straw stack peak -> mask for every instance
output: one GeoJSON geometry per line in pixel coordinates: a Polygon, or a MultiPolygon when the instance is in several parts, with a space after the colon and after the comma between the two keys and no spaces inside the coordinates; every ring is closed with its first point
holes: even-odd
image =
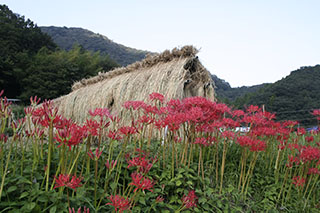
{"type": "Polygon", "coordinates": [[[74,83],[72,87],[72,91],[74,91],[82,87],[102,81],[106,79],[109,79],[122,74],[135,71],[141,70],[144,68],[148,68],[160,63],[166,63],[173,60],[174,59],[178,58],[195,57],[198,52],[198,51],[195,47],[191,45],[186,45],[188,46],[184,46],[181,48],[175,48],[170,51],[171,50],[166,50],[163,52],[159,54],[148,54],[144,60],[136,62],[125,67],[122,67],[116,68],[111,71],[103,73],[100,72],[98,75],[87,79],[82,79],[81,81],[74,83]]]}
{"type": "Polygon", "coordinates": [[[118,68],[112,71],[105,73],[101,73],[94,77],[88,79],[84,79],[73,85],[73,91],[69,94],[54,100],[61,114],[78,122],[84,122],[88,117],[88,111],[97,108],[108,108],[111,113],[116,113],[125,118],[124,112],[122,107],[124,102],[133,100],[148,101],[149,94],[154,92],[162,94],[168,99],[182,99],[186,97],[197,96],[205,97],[211,100],[215,100],[214,91],[214,83],[209,72],[203,66],[196,55],[198,51],[192,46],[185,46],[179,49],[175,47],[172,51],[167,50],[160,54],[154,55],[150,55],[143,60],[132,64],[122,68],[118,68]]]}

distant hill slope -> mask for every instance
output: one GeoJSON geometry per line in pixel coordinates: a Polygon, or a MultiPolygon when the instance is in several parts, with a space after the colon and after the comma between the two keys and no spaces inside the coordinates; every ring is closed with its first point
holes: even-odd
{"type": "Polygon", "coordinates": [[[219,78],[215,75],[212,75],[212,78],[215,83],[216,89],[215,89],[217,96],[218,100],[229,103],[232,103],[237,99],[247,94],[255,92],[266,85],[268,84],[263,84],[247,87],[249,86],[236,87],[232,88],[229,83],[224,80],[219,78]]]}
{"type": "Polygon", "coordinates": [[[84,49],[92,51],[99,51],[103,54],[108,54],[110,57],[112,59],[123,66],[125,66],[134,62],[142,60],[149,52],[127,47],[123,45],[114,42],[105,36],[95,33],[85,29],[79,28],[75,28],[59,27],[52,26],[48,27],[40,27],[42,31],[46,33],[53,38],[53,41],[61,48],[66,50],[70,50],[75,44],[81,45],[84,49]]]}
{"type": "Polygon", "coordinates": [[[267,111],[276,112],[278,120],[285,120],[287,119],[299,121],[301,124],[306,126],[317,125],[316,119],[311,114],[312,109],[320,109],[320,65],[315,66],[301,67],[299,70],[293,71],[286,77],[272,84],[269,84],[263,87],[256,92],[243,96],[236,101],[236,105],[239,107],[252,104],[257,105],[265,105],[267,111]]]}

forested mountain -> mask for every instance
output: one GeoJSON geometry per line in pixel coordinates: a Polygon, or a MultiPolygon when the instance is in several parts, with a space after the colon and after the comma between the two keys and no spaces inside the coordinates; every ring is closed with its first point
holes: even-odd
{"type": "Polygon", "coordinates": [[[0,91],[4,89],[4,95],[10,98],[20,98],[24,101],[28,100],[30,96],[37,96],[43,99],[52,99],[70,92],[73,82],[95,75],[102,71],[107,71],[119,65],[105,54],[95,53],[84,49],[79,46],[75,46],[71,49],[67,51],[58,49],[56,44],[52,41],[51,37],[44,33],[30,20],[13,12],[5,5],[0,5],[0,91]]]}
{"type": "Polygon", "coordinates": [[[61,48],[65,50],[69,50],[76,44],[81,45],[84,49],[89,50],[94,52],[99,51],[103,54],[109,54],[110,58],[114,60],[121,65],[125,66],[134,62],[142,60],[149,52],[135,49],[127,47],[123,45],[116,43],[109,39],[105,36],[95,33],[85,29],[80,28],[76,28],[58,27],[51,26],[49,27],[41,27],[41,30],[51,36],[56,44],[61,48]]]}
{"type": "Polygon", "coordinates": [[[308,126],[317,125],[317,120],[311,115],[312,109],[320,109],[320,65],[303,67],[295,71],[292,71],[290,75],[272,84],[268,84],[257,91],[253,93],[248,93],[235,101],[235,105],[240,108],[246,105],[265,105],[266,111],[275,112],[278,120],[287,120],[287,119],[299,121],[302,125],[308,126]]]}

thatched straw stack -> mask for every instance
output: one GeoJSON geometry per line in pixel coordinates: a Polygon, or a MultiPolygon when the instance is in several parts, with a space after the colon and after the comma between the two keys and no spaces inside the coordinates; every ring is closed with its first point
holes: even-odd
{"type": "Polygon", "coordinates": [[[180,49],[175,48],[171,51],[167,50],[160,54],[147,56],[144,60],[106,73],[99,73],[99,75],[88,79],[84,79],[74,84],[71,93],[54,100],[59,109],[60,114],[68,118],[71,118],[77,122],[84,122],[88,115],[88,111],[97,108],[107,108],[113,113],[120,113],[123,109],[122,104],[129,100],[141,100],[146,101],[151,93],[155,92],[163,94],[169,99],[180,99],[192,96],[202,96],[214,101],[214,85],[209,73],[200,62],[196,56],[198,51],[192,46],[185,46],[180,49]]]}

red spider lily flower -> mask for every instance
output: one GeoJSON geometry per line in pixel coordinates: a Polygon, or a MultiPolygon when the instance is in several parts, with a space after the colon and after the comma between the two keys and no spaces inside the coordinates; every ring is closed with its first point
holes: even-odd
{"type": "Polygon", "coordinates": [[[137,133],[137,131],[135,127],[129,126],[122,126],[124,127],[120,127],[119,130],[120,133],[126,136],[131,135],[137,133]]]}
{"type": "Polygon", "coordinates": [[[306,135],[305,140],[309,143],[314,141],[314,137],[312,136],[307,136],[306,135]]]}
{"type": "Polygon", "coordinates": [[[270,121],[276,118],[276,117],[275,113],[271,113],[266,111],[262,112],[260,112],[262,116],[266,119],[270,121]]]}
{"type": "Polygon", "coordinates": [[[109,160],[107,160],[105,164],[105,166],[106,166],[108,170],[112,171],[115,167],[117,163],[117,160],[112,160],[110,163],[109,160]]]}
{"type": "Polygon", "coordinates": [[[4,141],[2,142],[6,143],[8,139],[8,136],[3,133],[4,134],[0,134],[0,141],[4,141]]]}
{"type": "Polygon", "coordinates": [[[245,112],[242,110],[235,110],[232,112],[232,116],[235,117],[240,117],[245,115],[245,112]]]}
{"type": "Polygon", "coordinates": [[[320,170],[317,168],[309,168],[308,172],[309,176],[311,174],[320,174],[320,170]]]}
{"type": "Polygon", "coordinates": [[[19,119],[15,121],[12,122],[11,125],[14,132],[18,131],[24,124],[26,120],[26,118],[23,118],[19,119]]]}
{"type": "Polygon", "coordinates": [[[5,90],[1,90],[0,93],[0,97],[3,95],[4,91],[5,90]]]}
{"type": "Polygon", "coordinates": [[[285,165],[289,168],[292,168],[294,163],[297,165],[301,164],[300,163],[299,158],[297,157],[295,157],[291,155],[289,155],[288,158],[288,163],[285,165]]]}
{"type": "Polygon", "coordinates": [[[181,101],[178,99],[172,99],[167,103],[167,107],[165,107],[161,108],[162,113],[165,114],[166,114],[168,110],[169,113],[175,112],[177,112],[181,111],[183,106],[181,101]]]}
{"type": "Polygon", "coordinates": [[[182,140],[182,138],[177,136],[174,136],[174,139],[173,139],[175,143],[180,143],[182,140]]]}
{"type": "Polygon", "coordinates": [[[297,128],[297,135],[301,136],[302,135],[306,134],[306,130],[303,128],[297,128]]]}
{"type": "Polygon", "coordinates": [[[146,104],[142,101],[126,101],[123,105],[124,108],[128,109],[132,108],[134,110],[140,109],[144,107],[146,104]]]}
{"type": "Polygon", "coordinates": [[[32,107],[25,107],[24,109],[25,115],[31,115],[34,110],[34,108],[32,107]]]}
{"type": "Polygon", "coordinates": [[[240,126],[239,122],[232,120],[234,119],[228,118],[223,118],[222,123],[223,121],[223,126],[227,128],[234,128],[238,126],[240,126]]]}
{"type": "Polygon", "coordinates": [[[42,98],[38,98],[37,96],[32,97],[31,95],[30,100],[31,106],[35,106],[39,104],[41,99],[42,98]]]}
{"type": "Polygon", "coordinates": [[[54,138],[54,139],[61,144],[57,147],[59,147],[63,144],[66,144],[69,148],[71,151],[71,147],[77,145],[83,141],[83,138],[87,136],[85,127],[78,126],[78,125],[74,123],[69,126],[65,126],[65,128],[61,129],[58,130],[54,138]]]}
{"type": "Polygon", "coordinates": [[[287,145],[287,141],[280,140],[282,141],[278,142],[281,144],[279,146],[278,144],[278,149],[283,150],[285,149],[287,145]]]}
{"type": "Polygon", "coordinates": [[[194,144],[198,144],[204,146],[204,147],[209,146],[209,144],[207,140],[207,138],[203,137],[199,138],[196,138],[195,142],[194,143],[194,144]]]}
{"type": "Polygon", "coordinates": [[[100,127],[99,123],[97,121],[89,119],[91,120],[88,120],[87,118],[85,125],[86,129],[89,134],[93,136],[97,136],[98,134],[98,130],[100,127]]]}
{"type": "Polygon", "coordinates": [[[281,124],[285,127],[292,128],[297,125],[299,124],[297,123],[299,122],[295,121],[287,120],[289,121],[285,121],[281,124]]]}
{"type": "Polygon", "coordinates": [[[184,113],[177,113],[173,114],[170,114],[165,117],[163,121],[164,126],[168,126],[168,129],[171,131],[175,131],[179,129],[181,124],[185,122],[187,120],[186,118],[186,114],[184,113]]]}
{"type": "Polygon", "coordinates": [[[96,148],[95,154],[93,154],[91,150],[87,153],[88,155],[92,160],[97,161],[100,157],[103,151],[102,149],[100,152],[99,148],[96,148]]]}
{"type": "Polygon", "coordinates": [[[58,113],[58,109],[57,108],[53,106],[53,102],[49,101],[44,101],[46,102],[42,103],[41,107],[38,108],[33,111],[32,114],[33,119],[34,123],[38,123],[43,126],[45,127],[49,127],[50,123],[53,123],[54,127],[55,125],[55,124],[59,122],[61,118],[62,117],[57,114],[58,113]]]}
{"type": "Polygon", "coordinates": [[[156,92],[153,93],[149,95],[149,99],[152,100],[150,101],[157,100],[161,103],[165,102],[164,101],[164,96],[162,94],[158,93],[154,93],[156,92]]]}
{"type": "Polygon", "coordinates": [[[256,152],[263,151],[265,150],[267,146],[266,143],[266,142],[259,140],[253,140],[251,145],[250,147],[250,151],[256,152]]]}
{"type": "MultiPolygon", "coordinates": [[[[83,213],[90,213],[90,209],[85,207],[84,206],[83,213]]],[[[69,213],[76,213],[74,208],[71,209],[69,206],[69,213]]],[[[77,211],[77,213],[81,213],[81,207],[79,207],[77,211]]]]}
{"type": "Polygon", "coordinates": [[[305,162],[303,163],[314,161],[312,160],[316,161],[320,160],[320,149],[316,147],[308,146],[306,146],[301,149],[299,157],[301,161],[305,162]]]}
{"type": "Polygon", "coordinates": [[[101,117],[101,118],[105,116],[105,117],[109,117],[110,115],[109,110],[106,108],[96,108],[94,111],[90,110],[89,109],[89,114],[93,117],[97,116],[101,117]]]}
{"type": "Polygon", "coordinates": [[[204,110],[203,112],[202,108],[198,107],[193,107],[189,109],[185,116],[188,121],[195,122],[195,123],[203,121],[204,115],[204,110]]]}
{"type": "Polygon", "coordinates": [[[132,185],[138,187],[133,191],[135,192],[139,189],[141,189],[144,193],[144,190],[150,190],[148,191],[153,192],[152,187],[153,187],[155,183],[151,180],[147,178],[143,177],[143,175],[139,173],[133,173],[131,174],[132,182],[128,185],[132,185]]]}
{"type": "Polygon", "coordinates": [[[150,117],[146,115],[142,115],[144,116],[141,116],[138,120],[139,123],[146,124],[148,125],[154,122],[155,120],[155,119],[150,117]]]}
{"type": "Polygon", "coordinates": [[[165,127],[165,124],[163,120],[155,120],[154,122],[154,126],[159,130],[165,127]]]}
{"type": "Polygon", "coordinates": [[[119,119],[121,118],[116,115],[114,115],[110,114],[109,119],[114,123],[119,123],[121,119],[119,119]]]}
{"type": "Polygon", "coordinates": [[[145,174],[149,172],[153,165],[157,160],[152,158],[150,159],[146,159],[146,156],[139,156],[129,160],[128,162],[128,166],[127,168],[133,167],[134,166],[138,167],[139,172],[145,174]]]}
{"type": "Polygon", "coordinates": [[[249,113],[251,113],[258,112],[260,110],[258,106],[251,105],[245,110],[249,113]]]}
{"type": "Polygon", "coordinates": [[[189,192],[187,196],[185,194],[182,198],[182,204],[184,207],[184,208],[188,209],[194,207],[198,206],[197,205],[197,201],[198,197],[196,195],[194,190],[193,190],[189,191],[189,192]]]}
{"type": "Polygon", "coordinates": [[[111,115],[108,109],[106,108],[97,108],[93,111],[89,110],[89,114],[93,117],[100,117],[99,126],[100,129],[107,128],[110,124],[110,122],[108,122],[105,120],[111,117],[111,115]]]}
{"type": "Polygon", "coordinates": [[[8,101],[7,97],[2,98],[1,96],[0,101],[0,117],[5,116],[10,116],[11,114],[11,109],[9,107],[12,103],[8,101]]]}
{"type": "Polygon", "coordinates": [[[113,132],[113,130],[109,130],[109,132],[107,136],[108,136],[110,139],[119,141],[123,138],[119,135],[119,132],[114,130],[113,132]]]}
{"type": "Polygon", "coordinates": [[[252,143],[252,139],[248,136],[238,136],[237,139],[236,144],[237,142],[240,146],[245,147],[249,147],[252,143]]]}
{"type": "Polygon", "coordinates": [[[306,180],[305,178],[299,176],[295,176],[294,178],[293,176],[292,182],[293,180],[292,185],[293,183],[296,187],[300,187],[303,188],[304,185],[306,180]]]}
{"type": "Polygon", "coordinates": [[[221,135],[223,138],[233,139],[235,136],[235,132],[227,130],[225,131],[223,131],[221,135]]]}
{"type": "Polygon", "coordinates": [[[77,178],[76,176],[73,176],[71,180],[70,181],[70,176],[72,175],[64,174],[60,174],[58,178],[55,177],[56,182],[54,188],[54,189],[57,188],[65,186],[65,187],[73,189],[76,191],[76,188],[83,186],[80,184],[82,180],[82,177],[77,178]]]}
{"type": "Polygon", "coordinates": [[[147,105],[146,105],[142,106],[142,107],[144,111],[144,114],[158,114],[160,113],[158,108],[155,106],[147,105]]]}
{"type": "Polygon", "coordinates": [[[125,198],[121,196],[117,195],[113,196],[114,195],[109,195],[111,196],[107,197],[111,202],[112,203],[108,203],[105,205],[110,205],[114,207],[115,208],[115,212],[118,212],[119,209],[119,213],[121,213],[126,210],[130,210],[130,202],[128,198],[125,198]]]}
{"type": "Polygon", "coordinates": [[[164,198],[163,197],[159,195],[156,199],[156,203],[160,203],[164,201],[164,198]]]}
{"type": "Polygon", "coordinates": [[[318,120],[320,121],[320,109],[315,109],[314,111],[313,109],[312,115],[314,115],[317,119],[318,120]]]}

